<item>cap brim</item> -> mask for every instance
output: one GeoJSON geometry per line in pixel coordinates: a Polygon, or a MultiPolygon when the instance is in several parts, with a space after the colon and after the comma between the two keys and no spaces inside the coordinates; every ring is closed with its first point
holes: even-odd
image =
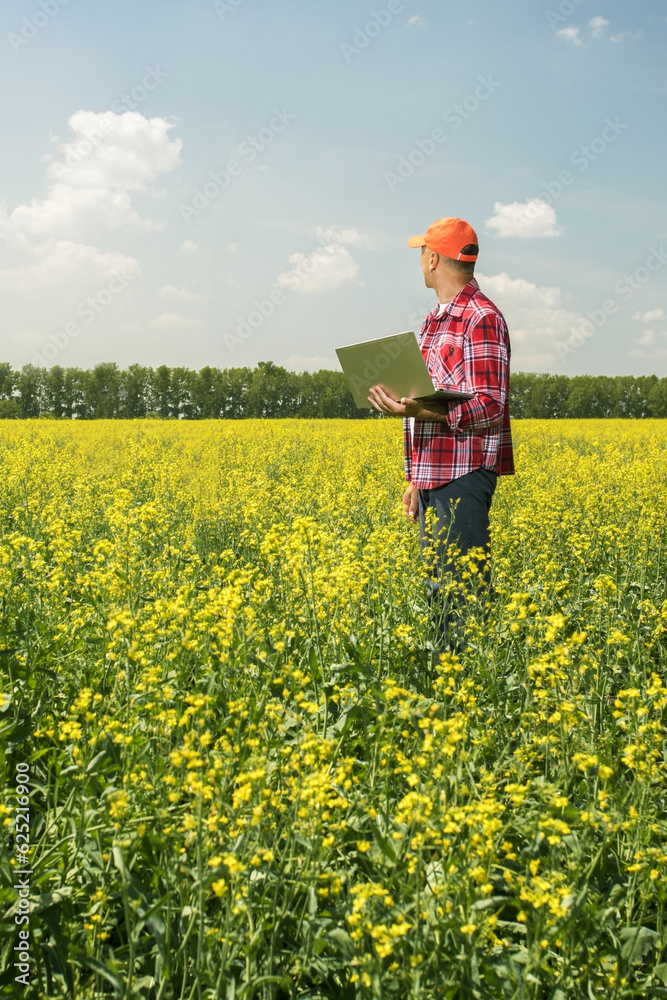
{"type": "Polygon", "coordinates": [[[411,237],[408,242],[408,246],[412,248],[417,248],[425,246],[426,242],[425,235],[420,235],[411,237]]]}

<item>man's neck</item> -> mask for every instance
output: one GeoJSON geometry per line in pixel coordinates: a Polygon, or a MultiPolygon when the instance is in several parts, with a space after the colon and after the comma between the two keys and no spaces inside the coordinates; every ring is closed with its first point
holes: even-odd
{"type": "Polygon", "coordinates": [[[465,279],[457,276],[451,276],[447,274],[438,274],[434,283],[434,289],[437,295],[439,303],[450,303],[469,282],[470,278],[465,279]]]}

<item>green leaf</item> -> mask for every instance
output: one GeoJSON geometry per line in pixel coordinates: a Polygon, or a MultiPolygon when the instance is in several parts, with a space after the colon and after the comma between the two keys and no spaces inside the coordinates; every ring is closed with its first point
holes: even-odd
{"type": "Polygon", "coordinates": [[[272,984],[288,988],[291,996],[294,996],[295,991],[293,982],[285,977],[274,975],[266,975],[260,977],[242,989],[238,995],[246,1000],[251,1000],[257,993],[260,986],[272,984]]]}
{"type": "Polygon", "coordinates": [[[497,927],[520,934],[524,936],[528,933],[525,924],[513,921],[497,920],[497,927]]]}
{"type": "Polygon", "coordinates": [[[68,885],[63,887],[40,895],[34,903],[32,913],[42,912],[61,903],[65,899],[71,896],[73,892],[73,888],[68,885]]]}
{"type": "Polygon", "coordinates": [[[108,755],[105,749],[94,756],[88,764],[85,769],[85,774],[91,775],[95,773],[97,769],[98,764],[102,762],[108,755]]]}
{"type": "Polygon", "coordinates": [[[8,742],[8,752],[13,752],[14,748],[18,746],[26,740],[32,733],[34,727],[32,723],[25,723],[17,724],[14,720],[10,723],[7,723],[0,731],[0,736],[4,736],[7,733],[11,733],[11,741],[8,742]]]}
{"type": "Polygon", "coordinates": [[[391,842],[388,838],[384,837],[376,825],[373,828],[373,836],[375,841],[382,853],[390,862],[393,867],[397,862],[397,855],[391,842]]]}
{"type": "Polygon", "coordinates": [[[624,943],[621,950],[621,956],[632,964],[638,964],[653,947],[657,938],[656,932],[644,926],[636,926],[638,927],[623,928],[620,933],[620,938],[624,943]]]}
{"type": "Polygon", "coordinates": [[[123,992],[123,985],[114,973],[105,965],[96,959],[83,953],[73,954],[74,961],[78,964],[85,966],[108,981],[112,985],[120,996],[123,992]]]}
{"type": "Polygon", "coordinates": [[[335,928],[328,932],[328,936],[346,960],[351,960],[355,954],[355,947],[354,943],[347,932],[341,928],[335,928]]]}
{"type": "Polygon", "coordinates": [[[115,846],[112,849],[114,864],[126,882],[129,878],[129,874],[127,869],[125,863],[122,851],[119,847],[115,846]]]}
{"type": "Polygon", "coordinates": [[[150,989],[155,986],[155,981],[154,977],[149,975],[145,975],[132,983],[132,987],[133,991],[146,988],[150,989]]]}
{"type": "Polygon", "coordinates": [[[494,896],[477,900],[471,907],[472,910],[482,910],[494,906],[501,906],[508,903],[508,897],[504,896],[494,896]]]}

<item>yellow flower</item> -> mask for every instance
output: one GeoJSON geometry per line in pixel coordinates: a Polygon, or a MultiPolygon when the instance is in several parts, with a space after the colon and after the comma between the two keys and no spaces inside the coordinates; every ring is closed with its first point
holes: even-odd
{"type": "Polygon", "coordinates": [[[598,765],[598,757],[594,754],[587,754],[579,752],[573,755],[573,760],[581,771],[585,773],[589,769],[598,765]]]}
{"type": "Polygon", "coordinates": [[[222,860],[225,865],[231,874],[242,874],[248,867],[238,860],[234,854],[225,854],[222,860]]]}
{"type": "Polygon", "coordinates": [[[115,791],[109,797],[109,813],[114,818],[118,818],[122,816],[129,806],[130,800],[128,795],[123,791],[115,791]]]}

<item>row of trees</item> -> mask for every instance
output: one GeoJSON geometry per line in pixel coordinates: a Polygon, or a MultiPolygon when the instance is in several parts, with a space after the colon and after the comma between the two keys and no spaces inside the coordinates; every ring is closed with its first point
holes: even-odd
{"type": "Polygon", "coordinates": [[[96,419],[101,418],[137,418],[146,417],[198,419],[216,418],[237,419],[250,417],[359,418],[368,416],[368,412],[356,408],[343,373],[332,371],[295,373],[269,362],[260,362],[256,368],[221,369],[206,367],[196,371],[181,367],[171,368],[164,366],[154,369],[136,364],[123,371],[114,363],[100,363],[91,370],[54,366],[49,369],[28,365],[15,372],[8,363],[0,364],[0,416],[25,418],[49,415],[58,418],[96,419]]]}
{"type": "Polygon", "coordinates": [[[513,418],[632,418],[667,417],[667,378],[659,379],[655,376],[572,376],[525,373],[512,373],[510,402],[511,414],[513,418]]]}
{"type": "MultiPolygon", "coordinates": [[[[32,418],[42,415],[71,419],[160,417],[194,419],[218,418],[235,419],[250,417],[367,418],[370,411],[356,409],[343,373],[332,371],[294,373],[270,362],[260,362],[256,368],[217,369],[208,366],[198,371],[162,366],[154,369],[136,364],[123,371],[114,363],[102,363],[89,370],[56,366],[48,369],[28,364],[15,371],[8,363],[0,363],[0,417],[32,418]]],[[[667,378],[622,376],[610,377],[513,373],[511,379],[511,412],[513,418],[630,418],[667,417],[667,378]]]]}

